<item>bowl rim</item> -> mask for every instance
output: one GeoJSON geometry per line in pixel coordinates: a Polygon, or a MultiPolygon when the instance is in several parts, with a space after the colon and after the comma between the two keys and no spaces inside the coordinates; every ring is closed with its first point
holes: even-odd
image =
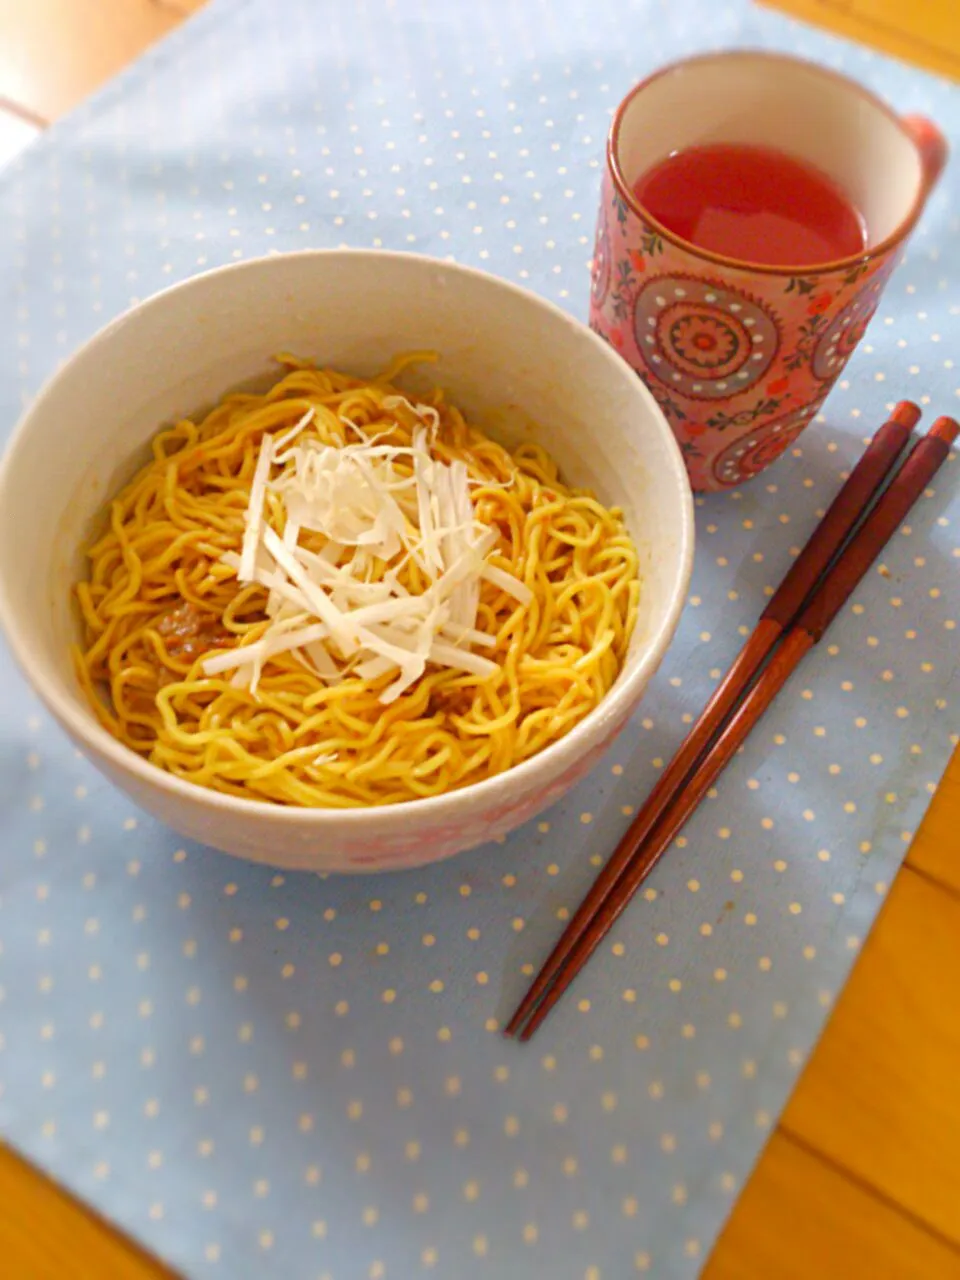
{"type": "Polygon", "coordinates": [[[208,286],[213,277],[269,270],[270,263],[342,257],[392,260],[479,281],[487,288],[509,292],[572,329],[593,345],[617,376],[630,380],[665,439],[673,470],[669,478],[679,504],[679,572],[640,660],[623,684],[610,690],[598,704],[565,735],[536,754],[498,774],[437,795],[380,805],[333,808],[298,806],[232,796],[179,777],[156,766],[111,735],[77,696],[65,696],[34,666],[25,630],[11,604],[0,559],[0,623],[19,667],[48,710],[77,742],[122,773],[131,774],[148,788],[166,792],[172,799],[224,811],[238,818],[268,819],[286,828],[357,827],[400,817],[436,823],[462,809],[465,801],[492,807],[519,782],[535,783],[536,775],[557,761],[556,775],[602,740],[595,733],[599,721],[611,721],[617,729],[630,712],[643,686],[655,671],[673,635],[683,607],[692,570],[695,526],[693,495],[680,448],[659,405],[645,384],[611,347],[588,326],[550,300],[498,276],[475,267],[414,252],[356,248],[316,248],[269,254],[209,269],[167,286],[119,314],[89,337],[50,376],[16,422],[0,460],[0,505],[8,486],[13,485],[16,461],[34,421],[67,373],[108,343],[119,328],[134,323],[146,312],[166,306],[172,296],[208,286]]]}

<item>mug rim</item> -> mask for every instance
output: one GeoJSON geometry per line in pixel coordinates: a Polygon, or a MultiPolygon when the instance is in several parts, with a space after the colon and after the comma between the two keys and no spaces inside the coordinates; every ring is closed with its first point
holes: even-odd
{"type": "Polygon", "coordinates": [[[917,149],[917,143],[901,117],[888,103],[862,84],[839,72],[806,59],[774,51],[747,48],[718,51],[677,59],[660,67],[633,86],[617,106],[608,134],[606,151],[607,166],[619,195],[631,210],[654,228],[665,240],[695,256],[729,269],[738,269],[773,276],[818,276],[879,260],[898,245],[909,235],[923,211],[930,184],[923,180],[921,156],[921,179],[910,210],[893,231],[876,245],[856,253],[822,263],[801,265],[760,263],[732,257],[702,247],[665,227],[638,199],[624,177],[619,160],[619,137],[625,114],[637,96],[657,80],[682,68],[703,63],[745,58],[785,63],[805,68],[841,84],[859,95],[881,111],[917,149]]]}

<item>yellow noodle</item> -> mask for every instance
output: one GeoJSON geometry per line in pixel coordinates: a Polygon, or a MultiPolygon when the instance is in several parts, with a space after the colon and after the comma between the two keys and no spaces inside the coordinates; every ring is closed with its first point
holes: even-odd
{"type": "MultiPolygon", "coordinates": [[[[230,795],[301,806],[341,808],[391,803],[444,793],[502,772],[567,734],[608,692],[625,658],[639,599],[638,558],[619,511],[560,481],[553,459],[532,443],[509,452],[466,422],[437,389],[424,399],[441,415],[433,453],[446,462],[461,458],[469,470],[476,518],[499,533],[489,561],[523,581],[534,595],[526,607],[487,581],[482,582],[476,626],[495,637],[495,648],[482,650],[500,669],[488,679],[433,665],[390,706],[378,701],[393,674],[371,682],[349,674],[328,685],[291,652],[266,661],[256,694],[230,684],[232,672],[208,678],[201,665],[211,653],[254,641],[267,629],[265,589],[241,585],[219,557],[241,549],[249,490],[264,433],[283,434],[313,408],[306,434],[336,446],[353,438],[346,419],[393,446],[410,446],[416,419],[404,404],[387,409],[383,400],[401,394],[392,382],[408,364],[436,358],[424,352],[400,356],[377,378],[366,381],[283,354],[284,375],[266,394],[230,394],[201,421],[182,420],[154,437],[151,460],[110,504],[106,531],[90,549],[88,574],[76,590],[85,638],[74,654],[80,682],[103,725],[120,741],[177,776],[230,795]],[[171,637],[171,625],[185,608],[198,632],[187,649],[171,637]]],[[[397,576],[415,594],[428,584],[411,558],[397,576]]],[[[268,494],[264,518],[282,534],[284,510],[276,495],[268,494]]]]}

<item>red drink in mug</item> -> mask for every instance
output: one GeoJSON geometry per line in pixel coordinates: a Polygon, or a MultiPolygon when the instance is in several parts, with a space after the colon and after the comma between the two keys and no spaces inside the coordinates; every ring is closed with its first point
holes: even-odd
{"type": "Polygon", "coordinates": [[[615,115],[608,142],[593,268],[590,322],[643,377],[670,422],[684,453],[693,488],[702,491],[730,488],[758,473],[782,453],[816,414],[865,329],[947,156],[946,142],[933,124],[921,117],[900,117],[867,90],[836,73],[781,54],[729,52],[695,58],[664,68],[632,90],[615,115]]]}

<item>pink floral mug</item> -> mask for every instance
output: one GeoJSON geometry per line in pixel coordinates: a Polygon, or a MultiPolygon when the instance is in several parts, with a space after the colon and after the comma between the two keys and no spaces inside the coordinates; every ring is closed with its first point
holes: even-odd
{"type": "Polygon", "coordinates": [[[814,417],[863,334],[947,156],[947,143],[933,124],[921,117],[899,118],[878,98],[845,77],[800,60],[776,54],[744,51],[705,55],[668,66],[636,86],[618,108],[610,131],[592,271],[590,323],[644,379],[668,419],[682,448],[694,490],[728,489],[757,474],[776,459],[814,417]],[[867,246],[853,256],[821,265],[792,268],[741,262],[696,246],[663,227],[639,202],[632,188],[639,177],[676,150],[716,142],[770,146],[809,162],[837,183],[865,219],[867,246]]]}

